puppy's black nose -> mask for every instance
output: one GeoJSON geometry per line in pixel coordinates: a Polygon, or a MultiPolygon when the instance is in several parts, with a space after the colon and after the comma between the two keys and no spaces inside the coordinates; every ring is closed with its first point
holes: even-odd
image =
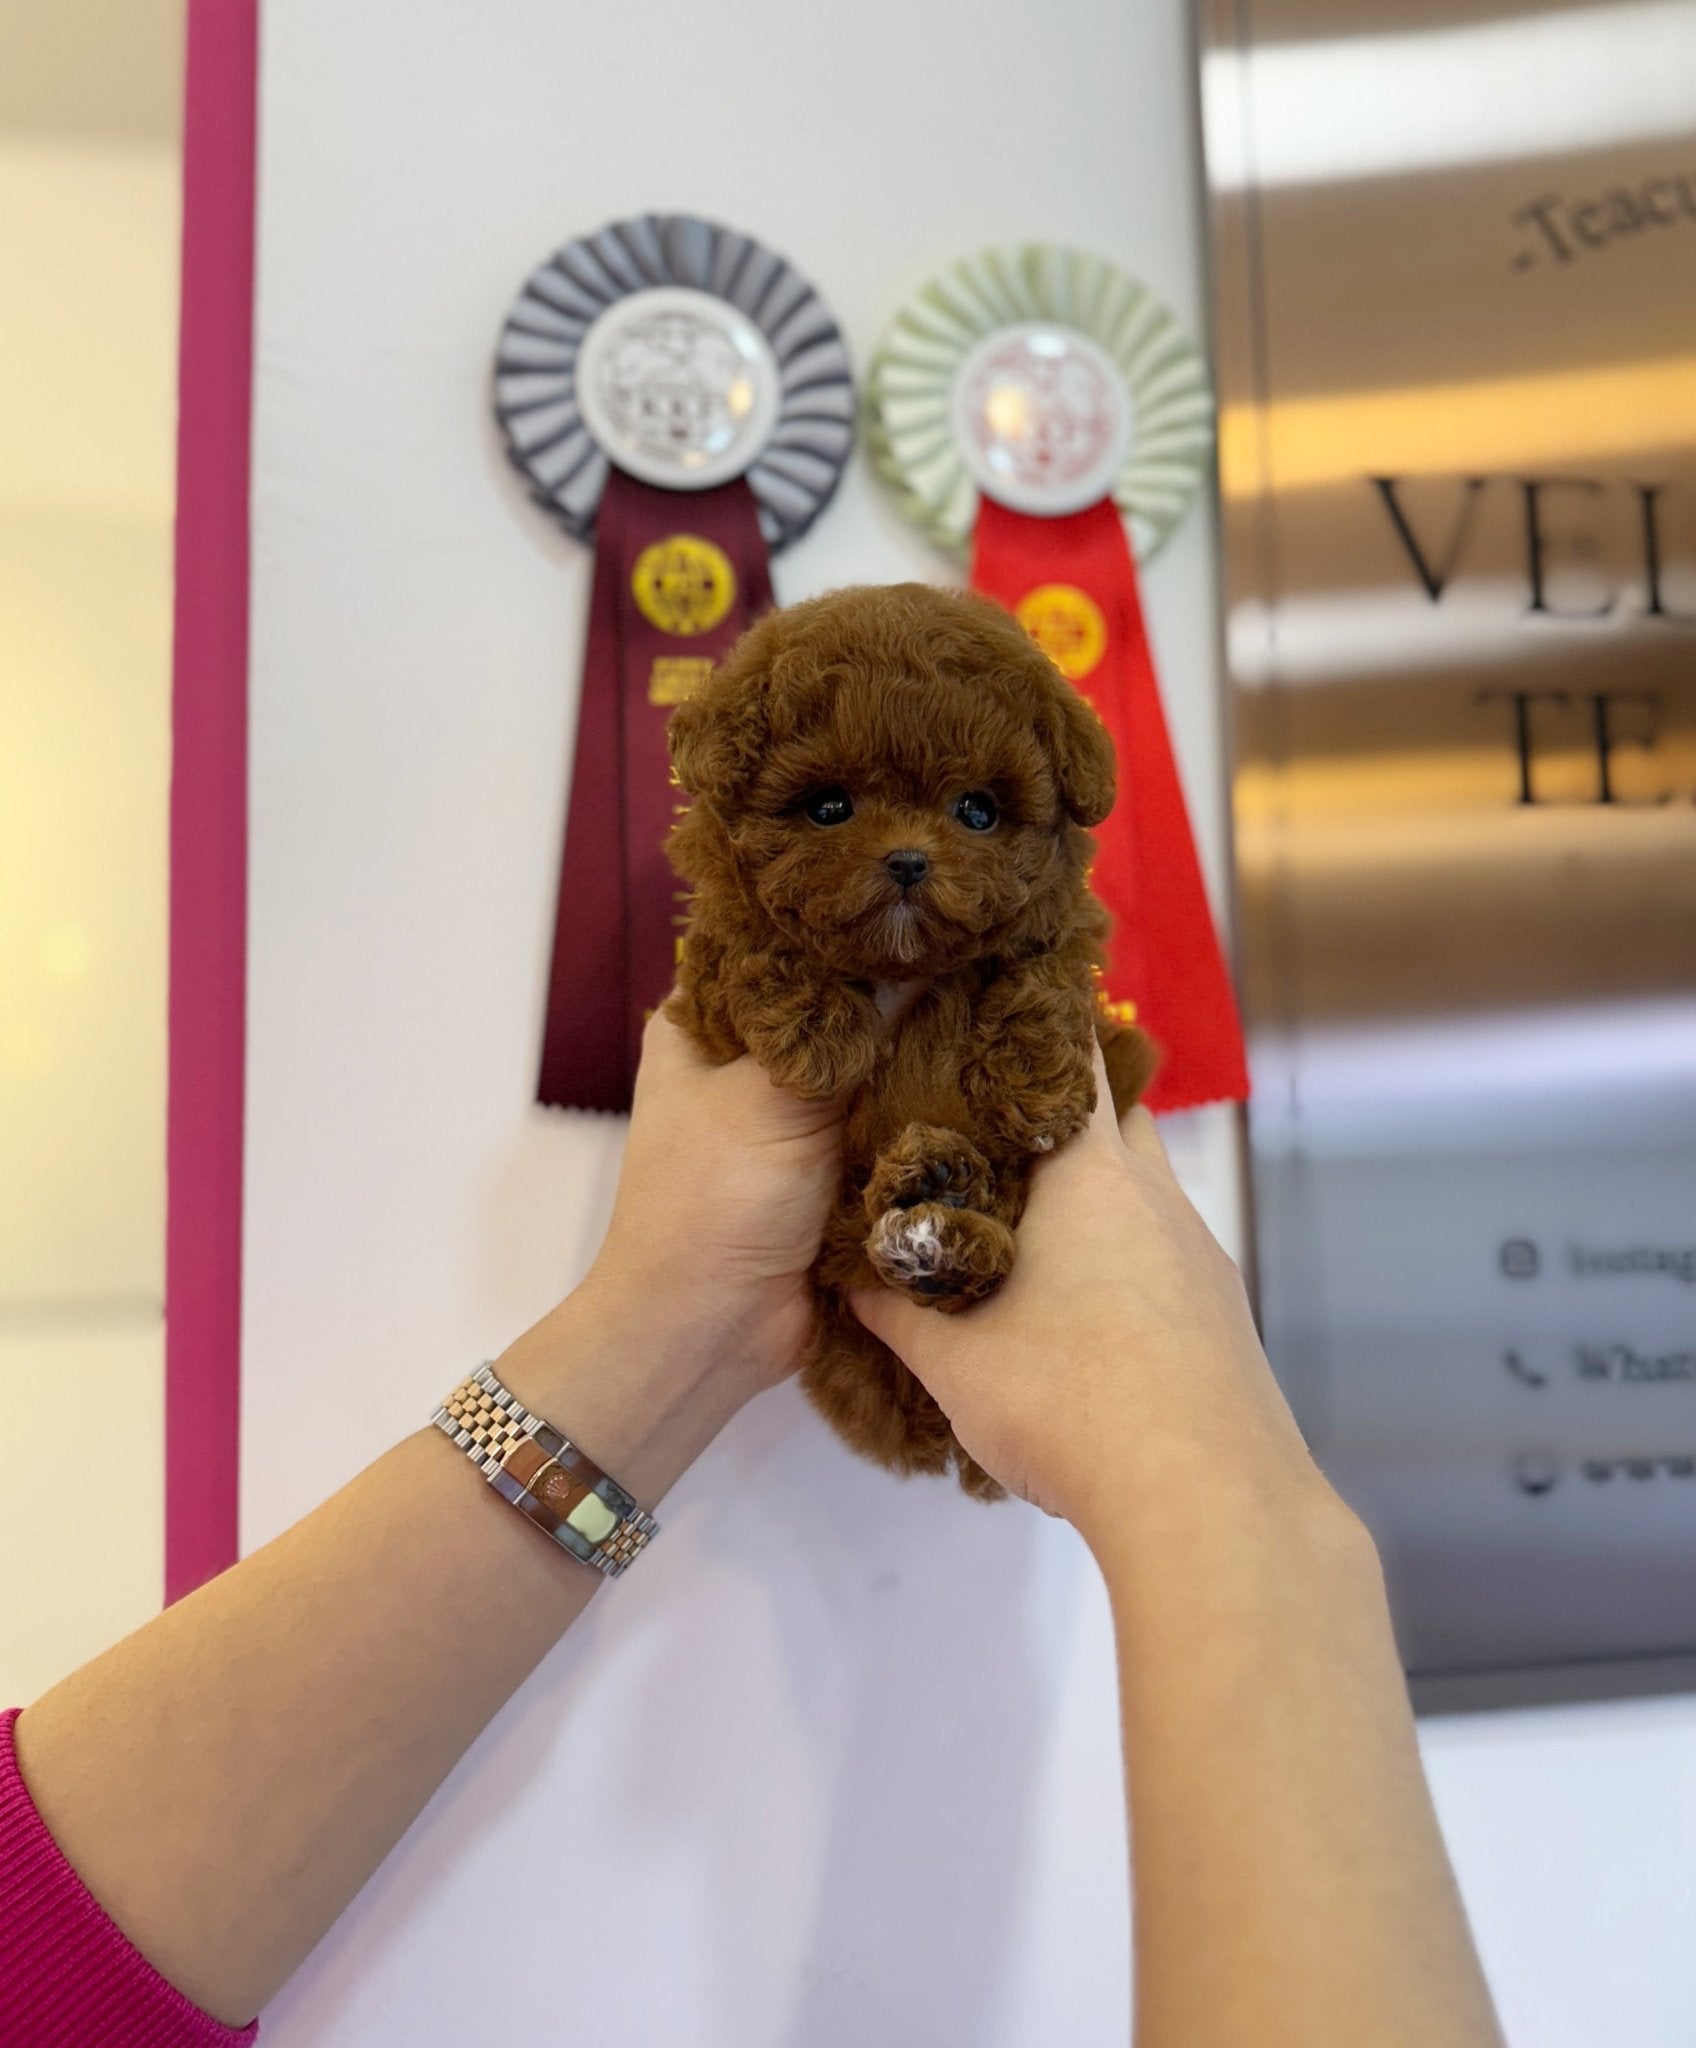
{"type": "Polygon", "coordinates": [[[929,863],[926,854],[915,849],[899,849],[886,854],[885,867],[903,889],[911,888],[923,879],[928,871],[929,863]]]}

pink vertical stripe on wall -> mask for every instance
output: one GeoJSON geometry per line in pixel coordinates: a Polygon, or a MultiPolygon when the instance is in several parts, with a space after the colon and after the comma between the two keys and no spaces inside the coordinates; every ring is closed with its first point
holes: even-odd
{"type": "Polygon", "coordinates": [[[258,0],[188,0],[185,98],[171,793],[165,1373],[165,1597],[173,1601],[222,1569],[237,1555],[246,908],[246,793],[250,439],[258,0]]]}

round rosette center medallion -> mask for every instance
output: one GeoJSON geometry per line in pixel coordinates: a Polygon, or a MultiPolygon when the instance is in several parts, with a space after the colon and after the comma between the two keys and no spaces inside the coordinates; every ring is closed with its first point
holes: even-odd
{"type": "Polygon", "coordinates": [[[979,488],[1015,509],[1039,516],[1055,516],[1083,509],[1109,495],[1128,455],[1133,431],[1132,409],[1122,376],[1107,353],[1083,334],[1052,323],[1024,322],[985,336],[964,358],[952,390],[953,425],[961,453],[979,488]]]}
{"type": "Polygon", "coordinates": [[[655,287],[629,294],[601,313],[584,334],[576,368],[578,402],[587,429],[626,471],[660,487],[695,491],[721,484],[749,469],[769,440],[781,408],[780,376],[775,355],[760,329],[734,306],[710,293],[683,287],[655,287]]]}

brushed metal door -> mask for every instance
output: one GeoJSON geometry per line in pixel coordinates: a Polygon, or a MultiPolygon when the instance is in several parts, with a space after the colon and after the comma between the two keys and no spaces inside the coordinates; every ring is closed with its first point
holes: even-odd
{"type": "Polygon", "coordinates": [[[1255,1083],[1250,1125],[1261,1304],[1268,1346],[1321,1460],[1380,1538],[1409,1669],[1422,1676],[1624,1664],[1696,1653],[1696,5],[1660,0],[1561,9],[1441,0],[1203,0],[1200,64],[1214,250],[1227,645],[1237,743],[1234,789],[1243,977],[1255,1083]]]}

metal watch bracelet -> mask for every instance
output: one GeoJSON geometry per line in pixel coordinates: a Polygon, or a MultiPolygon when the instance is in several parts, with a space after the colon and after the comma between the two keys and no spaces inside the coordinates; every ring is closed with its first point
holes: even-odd
{"type": "Polygon", "coordinates": [[[658,1525],[619,1484],[543,1419],[529,1412],[484,1363],[452,1392],[431,1417],[434,1424],[467,1453],[490,1485],[570,1555],[616,1579],[657,1532],[658,1525]]]}

